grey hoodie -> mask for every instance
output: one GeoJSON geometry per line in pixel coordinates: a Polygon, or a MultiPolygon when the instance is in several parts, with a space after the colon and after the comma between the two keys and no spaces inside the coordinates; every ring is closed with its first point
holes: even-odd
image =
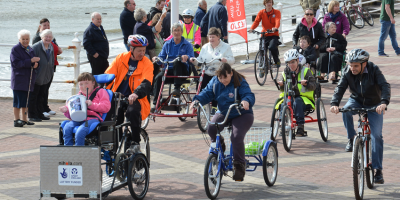
{"type": "Polygon", "coordinates": [[[40,85],[48,84],[51,80],[54,74],[54,50],[52,45],[50,42],[48,49],[50,49],[50,53],[48,57],[47,55],[43,44],[43,41],[40,41],[36,43],[32,46],[36,56],[41,58],[40,59],[39,64],[36,76],[36,80],[35,84],[40,85]]]}

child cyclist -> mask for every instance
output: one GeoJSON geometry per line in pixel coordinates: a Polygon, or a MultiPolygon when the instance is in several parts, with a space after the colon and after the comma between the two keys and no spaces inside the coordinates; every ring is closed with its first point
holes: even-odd
{"type": "MultiPolygon", "coordinates": [[[[85,142],[85,138],[89,133],[89,129],[92,123],[102,121],[102,114],[106,113],[110,110],[111,106],[108,93],[103,89],[99,87],[94,77],[91,73],[85,72],[78,75],[78,81],[80,92],[77,94],[86,96],[88,92],[90,98],[92,94],[95,94],[93,101],[89,99],[86,100],[87,108],[87,117],[88,127],[85,126],[85,121],[80,122],[70,121],[66,123],[63,129],[63,133],[64,145],[73,146],[73,129],[77,126],[79,126],[75,134],[75,146],[84,146],[85,142]],[[98,92],[94,93],[93,92],[98,92]]],[[[65,116],[70,119],[70,114],[67,106],[63,106],[58,109],[65,114],[65,116]]]]}

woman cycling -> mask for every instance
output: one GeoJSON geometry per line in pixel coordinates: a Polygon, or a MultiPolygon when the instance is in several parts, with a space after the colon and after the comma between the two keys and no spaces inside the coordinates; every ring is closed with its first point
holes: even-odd
{"type": "MultiPolygon", "coordinates": [[[[246,167],[244,139],[245,135],[252,125],[254,120],[254,117],[252,108],[255,102],[255,96],[252,92],[244,76],[233,69],[228,63],[223,63],[216,72],[216,77],[213,77],[204,90],[200,94],[195,96],[191,108],[192,108],[196,101],[204,105],[215,99],[218,103],[218,110],[211,121],[214,122],[222,122],[224,119],[230,105],[238,101],[243,105],[243,109],[240,110],[240,115],[235,108],[232,109],[228,117],[227,123],[223,125],[219,126],[220,130],[226,127],[228,123],[232,123],[232,133],[231,137],[234,159],[233,163],[234,167],[233,174],[233,180],[239,181],[243,181],[246,167]]],[[[217,130],[215,126],[208,126],[208,133],[212,142],[216,141],[217,130]]],[[[222,150],[225,151],[226,148],[223,137],[221,137],[222,150]]]]}

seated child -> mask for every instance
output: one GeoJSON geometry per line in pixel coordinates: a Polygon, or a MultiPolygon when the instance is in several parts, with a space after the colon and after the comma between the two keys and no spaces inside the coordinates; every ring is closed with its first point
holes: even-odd
{"type": "MultiPolygon", "coordinates": [[[[99,87],[94,77],[91,73],[85,72],[78,75],[78,82],[80,90],[78,94],[86,96],[87,94],[87,87],[88,89],[89,98],[93,92],[98,88],[98,90],[93,100],[86,100],[87,108],[87,117],[88,125],[86,128],[85,123],[86,121],[79,122],[71,121],[67,122],[64,127],[63,132],[64,145],[73,145],[73,129],[77,126],[79,126],[75,134],[75,146],[84,146],[85,142],[85,138],[89,133],[89,129],[91,124],[95,122],[102,121],[102,114],[106,113],[110,110],[111,106],[108,93],[103,89],[99,87]]],[[[70,119],[70,114],[67,106],[63,106],[58,109],[65,114],[65,116],[70,119]]]]}
{"type": "Polygon", "coordinates": [[[317,54],[315,48],[312,46],[310,46],[311,42],[311,40],[309,36],[305,35],[300,38],[300,44],[297,48],[296,46],[298,52],[303,55],[306,59],[306,63],[310,65],[312,63],[310,62],[316,61],[317,57],[317,54]]]}

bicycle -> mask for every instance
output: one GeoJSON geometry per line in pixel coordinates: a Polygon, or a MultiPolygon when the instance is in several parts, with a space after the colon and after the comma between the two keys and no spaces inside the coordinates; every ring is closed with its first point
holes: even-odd
{"type": "Polygon", "coordinates": [[[318,22],[320,22],[322,24],[324,17],[328,12],[328,5],[330,4],[325,2],[324,5],[323,5],[321,10],[323,11],[319,14],[321,15],[322,13],[322,17],[320,17],[318,18],[318,22]]]}
{"type": "Polygon", "coordinates": [[[343,4],[343,12],[346,13],[350,23],[357,28],[362,28],[365,26],[365,22],[366,22],[371,26],[375,25],[374,24],[374,21],[372,16],[369,12],[369,11],[364,9],[360,6],[358,5],[354,5],[348,0],[338,1],[343,4]]]}
{"type": "Polygon", "coordinates": [[[353,178],[354,190],[355,196],[357,200],[363,199],[364,187],[364,171],[366,172],[365,174],[367,186],[370,189],[372,189],[374,185],[374,171],[372,167],[372,150],[371,131],[369,126],[368,117],[368,112],[376,112],[376,107],[372,108],[351,108],[347,109],[343,108],[339,109],[339,112],[356,112],[359,116],[357,134],[353,141],[353,149],[351,166],[353,170],[353,178]]]}
{"type": "MultiPolygon", "coordinates": [[[[242,107],[237,103],[233,103],[229,108],[223,122],[210,122],[209,118],[206,119],[210,125],[215,125],[217,128],[216,142],[211,143],[208,156],[204,170],[204,181],[205,191],[208,198],[213,199],[217,198],[221,187],[222,175],[228,176],[228,172],[233,170],[233,159],[232,144],[229,144],[230,135],[232,131],[232,127],[230,123],[223,134],[219,129],[219,126],[226,123],[227,120],[232,108],[236,108],[240,114],[239,109],[242,107]],[[229,148],[229,154],[225,155],[222,150],[220,138],[225,132],[225,142],[227,142],[227,153],[229,148]]],[[[248,171],[255,171],[258,166],[263,166],[263,171],[264,181],[269,187],[273,186],[276,181],[278,169],[278,152],[275,141],[267,140],[268,136],[267,128],[262,128],[252,127],[246,135],[245,140],[251,141],[252,139],[257,138],[259,143],[258,144],[265,142],[263,145],[255,145],[248,149],[247,148],[246,156],[255,158],[258,162],[250,162],[246,158],[246,168],[254,165],[254,169],[246,169],[248,171]],[[263,158],[260,158],[262,154],[263,158]]],[[[205,111],[198,101],[194,106],[199,106],[204,113],[205,111]]]]}
{"type": "MultiPolygon", "coordinates": [[[[256,55],[255,60],[254,68],[255,76],[257,83],[261,86],[265,85],[267,75],[269,70],[271,77],[275,83],[275,84],[279,90],[279,87],[276,80],[279,72],[279,67],[277,67],[276,63],[273,63],[272,55],[270,49],[269,51],[268,46],[266,43],[265,45],[267,37],[264,35],[267,33],[271,33],[275,32],[271,30],[267,30],[266,32],[259,32],[254,30],[253,33],[260,35],[261,33],[260,41],[259,50],[256,55]]],[[[279,42],[278,46],[283,43],[279,42]]]]}

